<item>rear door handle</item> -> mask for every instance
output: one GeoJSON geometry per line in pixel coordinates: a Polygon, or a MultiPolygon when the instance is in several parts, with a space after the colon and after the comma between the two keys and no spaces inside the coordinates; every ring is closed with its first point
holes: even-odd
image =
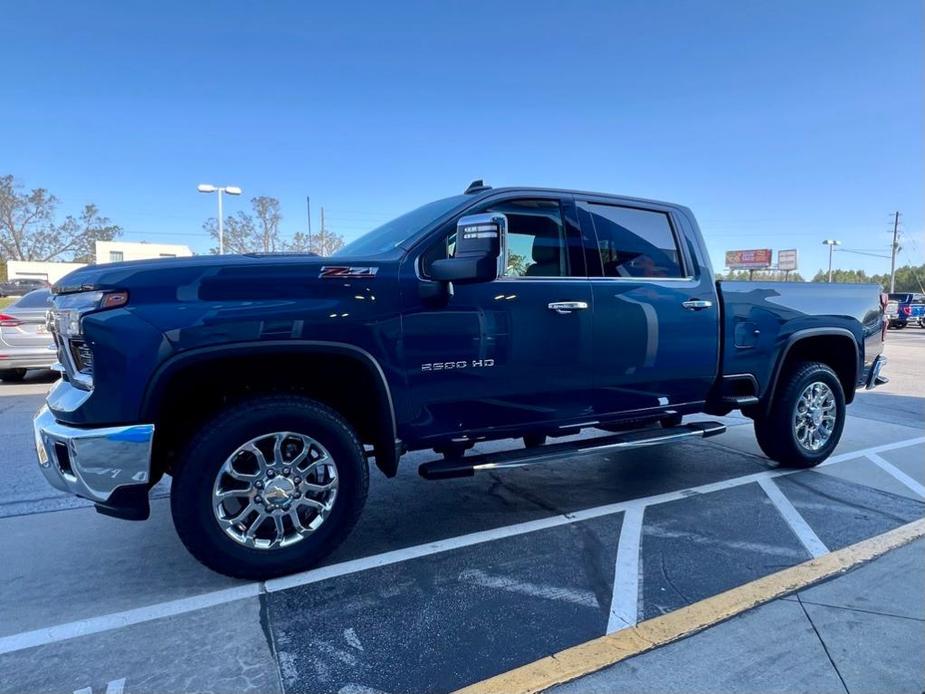
{"type": "Polygon", "coordinates": [[[692,300],[694,299],[683,302],[682,305],[685,309],[696,311],[712,307],[713,304],[712,301],[706,300],[692,300]]]}
{"type": "Polygon", "coordinates": [[[589,307],[588,303],[583,301],[562,301],[560,302],[552,302],[548,304],[548,308],[560,314],[565,315],[577,310],[583,310],[589,307]]]}

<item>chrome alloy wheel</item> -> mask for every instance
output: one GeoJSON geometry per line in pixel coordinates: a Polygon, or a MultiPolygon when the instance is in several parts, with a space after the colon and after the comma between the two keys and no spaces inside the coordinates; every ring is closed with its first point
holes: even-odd
{"type": "Polygon", "coordinates": [[[797,440],[802,447],[811,451],[818,451],[829,441],[835,427],[837,412],[835,396],[829,386],[822,382],[817,381],[810,384],[804,389],[798,399],[793,415],[792,425],[797,440]]]}
{"type": "Polygon", "coordinates": [[[238,447],[225,461],[218,473],[213,488],[213,510],[216,521],[228,536],[240,544],[256,549],[269,550],[289,546],[302,540],[319,528],[331,512],[337,496],[338,484],[337,465],[327,449],[311,437],[293,432],[276,432],[257,437],[238,447]]]}

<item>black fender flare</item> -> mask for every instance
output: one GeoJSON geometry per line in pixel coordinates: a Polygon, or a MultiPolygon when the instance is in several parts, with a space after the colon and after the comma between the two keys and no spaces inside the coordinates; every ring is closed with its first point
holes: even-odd
{"type": "Polygon", "coordinates": [[[846,402],[850,403],[853,398],[860,366],[860,355],[857,336],[846,328],[830,327],[828,328],[814,328],[798,330],[790,335],[780,350],[771,373],[767,389],[762,397],[763,402],[762,407],[765,412],[769,411],[784,364],[792,348],[800,342],[812,338],[826,336],[848,338],[854,350],[855,373],[850,383],[850,388],[846,395],[846,402]]]}
{"type": "Polygon", "coordinates": [[[389,477],[395,476],[402,447],[397,437],[397,425],[394,402],[389,384],[382,367],[373,355],[361,348],[351,344],[327,341],[305,340],[257,340],[194,348],[175,353],[158,365],[148,382],[142,399],[140,411],[141,421],[155,421],[160,404],[173,375],[178,371],[200,361],[207,361],[217,357],[244,356],[258,352],[303,352],[307,354],[333,354],[351,357],[366,368],[376,386],[380,402],[384,404],[381,414],[385,420],[380,441],[376,441],[376,465],[389,477]]]}

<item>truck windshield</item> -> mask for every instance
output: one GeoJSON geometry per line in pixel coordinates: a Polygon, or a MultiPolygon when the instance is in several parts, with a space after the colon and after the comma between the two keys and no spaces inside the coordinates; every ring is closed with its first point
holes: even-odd
{"type": "Polygon", "coordinates": [[[333,254],[337,256],[356,256],[381,254],[392,250],[415,233],[470,199],[465,195],[458,195],[431,202],[398,217],[372,230],[355,240],[347,244],[333,254]]]}

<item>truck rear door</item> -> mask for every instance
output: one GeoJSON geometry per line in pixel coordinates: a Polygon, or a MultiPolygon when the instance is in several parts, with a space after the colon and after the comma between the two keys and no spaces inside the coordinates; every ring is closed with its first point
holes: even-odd
{"type": "Polygon", "coordinates": [[[719,349],[719,309],[711,270],[699,247],[699,238],[686,220],[674,208],[587,196],[577,201],[593,296],[593,386],[595,414],[600,418],[631,413],[650,414],[704,401],[717,373],[719,349]]]}

